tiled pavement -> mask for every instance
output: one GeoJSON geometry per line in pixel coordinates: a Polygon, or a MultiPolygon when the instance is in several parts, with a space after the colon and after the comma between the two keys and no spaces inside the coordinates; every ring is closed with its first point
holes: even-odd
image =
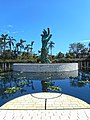
{"type": "Polygon", "coordinates": [[[90,120],[90,109],[79,109],[77,110],[0,110],[0,120],[90,120]]]}
{"type": "Polygon", "coordinates": [[[29,94],[15,99],[7,103],[0,108],[0,120],[90,120],[90,105],[83,101],[74,97],[68,95],[56,93],[38,93],[34,94],[29,94]],[[82,109],[83,108],[85,109],[82,109]],[[38,110],[35,110],[36,109],[38,110]]]}
{"type": "Polygon", "coordinates": [[[38,109],[36,110],[45,110],[45,109],[49,110],[64,109],[71,109],[86,108],[90,108],[90,105],[83,101],[77,98],[64,94],[56,93],[52,93],[42,92],[40,93],[30,94],[22,96],[8,102],[2,106],[1,107],[0,109],[23,109],[34,110],[38,109]]]}

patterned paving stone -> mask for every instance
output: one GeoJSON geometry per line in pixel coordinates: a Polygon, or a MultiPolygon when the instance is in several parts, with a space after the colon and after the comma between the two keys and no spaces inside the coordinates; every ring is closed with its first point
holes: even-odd
{"type": "Polygon", "coordinates": [[[54,93],[50,93],[42,92],[40,93],[30,94],[19,97],[12,100],[8,102],[2,106],[1,105],[0,109],[24,109],[29,110],[29,109],[33,110],[37,109],[40,110],[38,109],[42,110],[41,109],[43,110],[47,109],[49,110],[53,109],[51,110],[62,109],[70,109],[85,108],[90,108],[90,105],[83,101],[77,98],[64,94],[54,93]]]}
{"type": "Polygon", "coordinates": [[[0,120],[90,120],[90,109],[78,109],[76,110],[0,110],[0,120]]]}

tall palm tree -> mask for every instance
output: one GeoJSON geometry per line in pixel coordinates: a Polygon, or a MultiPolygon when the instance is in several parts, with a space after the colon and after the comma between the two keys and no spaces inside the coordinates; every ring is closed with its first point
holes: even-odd
{"type": "Polygon", "coordinates": [[[90,41],[88,45],[89,49],[88,52],[90,55],[90,41]]]}
{"type": "Polygon", "coordinates": [[[4,34],[6,35],[2,34],[0,39],[2,39],[3,43],[4,50],[5,52],[6,44],[7,44],[6,40],[8,40],[8,34],[4,34]]]}
{"type": "Polygon", "coordinates": [[[16,49],[14,50],[16,54],[19,54],[19,51],[20,43],[16,43],[16,46],[14,48],[16,49]]]}
{"type": "Polygon", "coordinates": [[[27,44],[25,48],[23,49],[28,51],[26,52],[29,53],[29,49],[31,54],[32,54],[32,51],[33,47],[32,47],[34,43],[34,41],[31,41],[31,44],[27,44]],[[30,48],[30,46],[31,46],[31,47],[30,48]]]}
{"type": "Polygon", "coordinates": [[[14,51],[18,54],[20,54],[22,49],[24,49],[24,47],[23,43],[27,41],[20,39],[20,42],[16,43],[16,46],[14,48],[16,49],[14,51]],[[19,50],[19,48],[20,48],[20,49],[19,50]]]}
{"type": "Polygon", "coordinates": [[[13,45],[14,48],[14,42],[12,41],[16,41],[14,38],[9,36],[8,39],[10,41],[6,42],[9,44],[10,50],[11,51],[13,45]]]}
{"type": "Polygon", "coordinates": [[[50,56],[52,62],[52,48],[53,48],[55,43],[52,41],[50,41],[49,45],[50,51],[50,56]]]}
{"type": "Polygon", "coordinates": [[[2,52],[3,46],[3,42],[1,37],[0,39],[0,55],[2,52]]]}
{"type": "Polygon", "coordinates": [[[28,43],[24,49],[25,51],[26,49],[28,54],[29,52],[29,50],[31,45],[29,44],[28,43]]]}
{"type": "Polygon", "coordinates": [[[33,48],[32,47],[34,43],[34,41],[31,41],[31,43],[30,47],[31,45],[30,50],[31,55],[32,54],[32,50],[33,48]]]}
{"type": "Polygon", "coordinates": [[[20,39],[20,53],[22,48],[23,50],[24,48],[24,47],[23,43],[27,41],[24,41],[26,40],[20,39]]]}
{"type": "Polygon", "coordinates": [[[5,70],[5,50],[7,42],[6,42],[8,39],[8,34],[4,34],[6,35],[2,34],[0,39],[1,39],[2,42],[3,52],[4,53],[3,56],[4,68],[4,72],[5,70]]]}

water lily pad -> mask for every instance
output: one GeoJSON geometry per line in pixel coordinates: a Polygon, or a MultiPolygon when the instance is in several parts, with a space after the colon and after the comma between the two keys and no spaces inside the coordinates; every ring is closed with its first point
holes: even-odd
{"type": "Polygon", "coordinates": [[[88,81],[77,81],[82,84],[90,83],[90,81],[86,80],[88,81]]]}
{"type": "Polygon", "coordinates": [[[28,85],[30,83],[28,82],[20,82],[17,84],[22,85],[28,85]]]}
{"type": "Polygon", "coordinates": [[[45,84],[51,84],[51,82],[45,82],[45,84]]]}
{"type": "Polygon", "coordinates": [[[73,76],[69,76],[70,79],[75,79],[77,78],[73,76]]]}
{"type": "Polygon", "coordinates": [[[62,89],[58,87],[54,86],[50,86],[46,89],[54,91],[61,91],[62,89]]]}
{"type": "Polygon", "coordinates": [[[7,88],[5,91],[5,93],[13,93],[18,92],[16,91],[23,89],[19,87],[13,87],[11,88],[7,88]]]}

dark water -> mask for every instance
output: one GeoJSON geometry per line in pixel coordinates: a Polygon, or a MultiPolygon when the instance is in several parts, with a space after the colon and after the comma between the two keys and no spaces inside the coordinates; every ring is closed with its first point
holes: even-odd
{"type": "Polygon", "coordinates": [[[79,98],[90,104],[90,81],[86,82],[84,81],[90,80],[89,78],[84,77],[84,78],[81,76],[76,76],[78,75],[78,71],[72,71],[74,72],[70,72],[54,73],[19,73],[15,72],[7,73],[1,73],[0,76],[0,106],[9,101],[17,97],[28,94],[32,93],[41,92],[55,92],[62,93],[74,96],[75,97],[79,98]],[[62,89],[62,91],[58,91],[57,89],[47,89],[52,86],[57,87],[62,89]],[[73,76],[78,78],[73,78],[71,79],[68,77],[73,76]],[[84,82],[79,82],[83,80],[84,82]]]}

